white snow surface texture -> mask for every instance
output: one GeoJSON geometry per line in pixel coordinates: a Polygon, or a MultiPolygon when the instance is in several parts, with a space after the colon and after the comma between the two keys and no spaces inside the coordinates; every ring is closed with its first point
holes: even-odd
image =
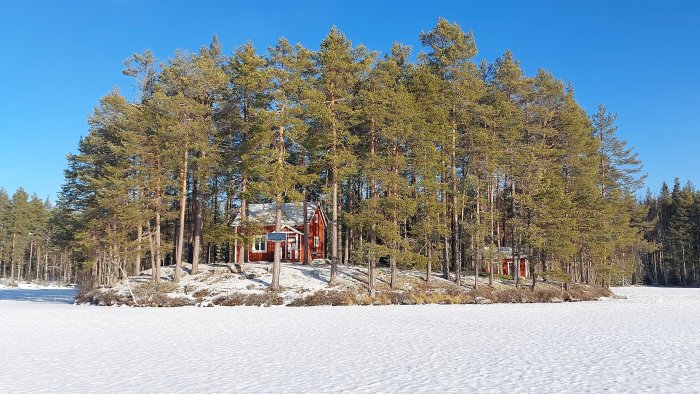
{"type": "Polygon", "coordinates": [[[0,393],[38,392],[508,392],[688,392],[700,389],[700,289],[618,288],[615,293],[628,296],[627,300],[550,304],[453,305],[317,307],[295,308],[286,307],[142,308],[81,306],[10,301],[0,301],[0,393]]]}

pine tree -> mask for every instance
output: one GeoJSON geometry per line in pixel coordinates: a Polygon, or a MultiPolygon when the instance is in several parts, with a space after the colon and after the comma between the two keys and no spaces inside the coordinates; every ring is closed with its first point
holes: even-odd
{"type": "MultiPolygon", "coordinates": [[[[438,247],[439,241],[446,238],[449,230],[443,217],[443,206],[439,197],[443,186],[442,181],[443,165],[442,152],[440,148],[442,127],[440,109],[432,104],[440,100],[439,79],[429,70],[427,65],[414,67],[411,71],[407,82],[408,90],[412,95],[415,102],[415,114],[413,118],[414,128],[414,133],[411,137],[411,148],[413,152],[412,171],[416,178],[417,188],[420,192],[420,197],[417,202],[417,216],[413,231],[419,242],[423,242],[422,250],[424,257],[426,273],[426,283],[431,284],[433,262],[437,263],[442,255],[442,262],[447,263],[447,255],[438,247]]],[[[441,272],[446,276],[448,269],[446,263],[441,272]]]]}
{"type": "MultiPolygon", "coordinates": [[[[304,107],[303,102],[310,88],[308,75],[313,72],[311,53],[299,45],[292,47],[285,39],[281,39],[269,52],[267,71],[270,78],[270,106],[272,110],[266,117],[263,128],[262,145],[255,154],[263,158],[262,171],[259,175],[264,193],[273,198],[275,203],[275,224],[277,233],[282,231],[281,219],[282,208],[285,198],[295,200],[300,197],[297,191],[297,185],[305,185],[307,181],[303,167],[294,165],[289,152],[304,150],[302,143],[308,130],[304,117],[304,107]]],[[[282,252],[280,243],[276,241],[274,251],[273,274],[271,285],[273,291],[280,291],[279,282],[282,252]]],[[[308,250],[308,241],[303,248],[308,250]]]]}
{"type": "Polygon", "coordinates": [[[9,259],[8,254],[11,248],[10,242],[11,236],[10,232],[11,204],[10,199],[5,189],[0,188],[0,274],[3,279],[7,278],[7,266],[9,263],[9,259]]]}
{"type": "Polygon", "coordinates": [[[31,220],[31,216],[28,195],[21,186],[13,195],[11,199],[11,206],[9,226],[9,231],[11,239],[10,246],[10,257],[11,275],[12,283],[19,282],[22,280],[23,270],[25,263],[24,259],[26,247],[29,243],[31,220]]]}
{"type": "Polygon", "coordinates": [[[360,77],[368,70],[373,58],[363,46],[353,48],[352,43],[334,26],[322,42],[316,58],[319,75],[318,88],[322,95],[323,105],[316,104],[317,128],[315,132],[319,141],[318,146],[325,151],[326,163],[331,190],[331,274],[329,284],[334,285],[336,281],[339,257],[339,185],[344,180],[347,170],[354,166],[352,154],[352,150],[355,140],[350,132],[351,122],[354,115],[352,104],[360,77]]]}
{"type": "Polygon", "coordinates": [[[455,280],[457,284],[461,284],[461,270],[462,266],[459,215],[461,208],[458,204],[459,195],[458,186],[459,181],[457,169],[458,163],[458,141],[462,141],[465,130],[462,123],[463,112],[469,104],[470,95],[469,89],[476,73],[476,66],[469,60],[478,53],[471,33],[464,33],[457,24],[450,24],[447,20],[440,18],[434,29],[427,33],[421,33],[420,38],[422,44],[431,51],[423,56],[424,61],[440,80],[441,101],[434,104],[441,108],[442,124],[444,139],[441,143],[448,153],[447,168],[446,174],[450,179],[449,201],[449,208],[451,228],[451,249],[452,265],[455,271],[455,280]]]}
{"type": "Polygon", "coordinates": [[[242,268],[247,260],[247,245],[251,244],[253,240],[252,226],[248,220],[248,202],[251,196],[249,189],[251,167],[253,166],[251,155],[257,147],[257,142],[253,137],[253,128],[256,127],[257,118],[266,108],[268,101],[266,96],[269,82],[265,69],[265,60],[256,53],[255,49],[250,42],[238,48],[225,66],[230,85],[228,94],[222,107],[225,112],[227,127],[230,131],[228,136],[232,148],[228,154],[237,156],[232,165],[240,178],[239,198],[240,202],[241,234],[241,246],[238,258],[242,268]]]}
{"type": "Polygon", "coordinates": [[[593,132],[594,137],[599,141],[600,171],[601,180],[600,189],[603,196],[615,189],[620,188],[627,191],[634,192],[642,186],[646,176],[639,176],[642,169],[642,165],[633,147],[627,147],[627,141],[616,138],[617,127],[615,123],[618,115],[609,113],[604,105],[599,105],[597,113],[592,116],[593,132]]]}

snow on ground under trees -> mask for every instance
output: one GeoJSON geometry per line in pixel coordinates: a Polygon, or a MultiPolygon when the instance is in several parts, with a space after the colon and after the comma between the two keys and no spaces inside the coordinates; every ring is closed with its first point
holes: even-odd
{"type": "Polygon", "coordinates": [[[330,266],[317,259],[312,265],[282,263],[280,278],[282,291],[275,293],[268,291],[272,276],[270,263],[247,263],[241,273],[229,265],[201,265],[199,274],[190,275],[187,265],[183,277],[177,285],[171,281],[175,270],[171,266],[162,268],[162,282],[157,286],[152,282],[150,269],[120,282],[109,288],[98,288],[80,295],[79,301],[101,305],[123,304],[144,306],[227,305],[312,305],[395,304],[525,302],[559,302],[573,300],[592,300],[611,295],[609,291],[595,286],[574,284],[568,292],[562,289],[560,282],[539,282],[535,293],[529,290],[530,279],[522,279],[523,290],[516,293],[514,281],[504,278],[494,278],[493,285],[488,287],[488,277],[480,277],[478,291],[474,291],[474,274],[462,276],[462,286],[456,286],[452,280],[443,279],[439,272],[433,273],[431,286],[426,285],[424,271],[397,270],[395,290],[389,288],[390,274],[387,268],[378,269],[377,292],[374,298],[367,296],[367,267],[356,265],[338,265],[337,284],[329,288],[330,266]]]}
{"type": "Polygon", "coordinates": [[[135,308],[0,301],[0,392],[320,392],[604,392],[676,392],[697,390],[700,379],[700,289],[618,288],[614,292],[629,297],[625,300],[546,304],[446,305],[289,308],[282,307],[190,308],[135,308]]]}

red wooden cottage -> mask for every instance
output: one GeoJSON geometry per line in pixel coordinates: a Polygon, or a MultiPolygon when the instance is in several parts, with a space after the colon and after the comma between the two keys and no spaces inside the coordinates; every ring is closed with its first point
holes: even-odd
{"type": "MultiPolygon", "coordinates": [[[[509,247],[501,247],[493,251],[493,256],[490,256],[489,248],[487,246],[484,250],[485,256],[487,261],[491,259],[492,264],[486,263],[484,268],[486,273],[490,272],[492,266],[493,266],[494,272],[501,275],[511,275],[511,271],[514,267],[513,262],[516,256],[513,256],[512,249],[509,247]]],[[[529,261],[525,255],[520,255],[519,272],[520,277],[525,278],[529,277],[529,261]]]]}
{"type": "MultiPolygon", "coordinates": [[[[282,203],[281,232],[286,233],[286,240],[281,242],[282,252],[282,260],[292,262],[303,262],[304,248],[308,246],[310,259],[325,259],[325,229],[327,225],[327,219],[320,204],[311,202],[307,203],[306,215],[309,227],[309,235],[308,244],[304,246],[304,215],[302,202],[282,203]]],[[[275,242],[267,241],[267,233],[275,232],[275,218],[276,204],[272,203],[265,204],[248,204],[248,220],[256,222],[264,227],[266,234],[256,236],[252,245],[246,245],[245,250],[249,261],[273,261],[275,242]]],[[[240,212],[233,222],[237,232],[240,225],[240,212]]],[[[239,244],[236,248],[236,258],[241,252],[242,248],[239,244]]]]}

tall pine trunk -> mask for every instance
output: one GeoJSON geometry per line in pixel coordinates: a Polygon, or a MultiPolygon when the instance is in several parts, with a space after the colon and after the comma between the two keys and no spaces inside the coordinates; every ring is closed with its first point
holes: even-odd
{"type": "MultiPolygon", "coordinates": [[[[277,291],[281,290],[280,283],[280,277],[281,263],[282,251],[281,242],[275,241],[274,244],[274,257],[272,269],[271,291],[277,291]]],[[[277,194],[275,199],[276,203],[275,212],[275,224],[276,232],[281,232],[282,230],[281,220],[282,208],[282,194],[277,194]]]]}
{"type": "MultiPolygon", "coordinates": [[[[375,288],[376,274],[376,258],[374,254],[374,248],[377,242],[376,235],[376,222],[372,220],[369,238],[368,267],[368,289],[371,297],[374,297],[376,292],[375,288]]],[[[372,117],[370,124],[371,125],[370,132],[371,139],[370,144],[370,156],[373,162],[372,165],[372,170],[375,171],[374,164],[376,149],[376,138],[375,121],[372,117]]],[[[376,180],[373,173],[370,180],[369,191],[369,197],[373,202],[373,207],[376,207],[376,189],[377,187],[376,180]]]]}
{"type": "MultiPolygon", "coordinates": [[[[339,238],[338,229],[339,224],[338,223],[339,210],[338,199],[338,168],[336,163],[337,137],[337,130],[335,122],[332,123],[332,155],[334,162],[332,166],[332,208],[331,241],[331,271],[329,283],[330,286],[335,286],[337,278],[338,254],[339,250],[338,245],[339,238]]],[[[334,99],[331,97],[330,106],[331,112],[333,111],[334,99]]]]}
{"type": "Polygon", "coordinates": [[[188,172],[188,162],[189,152],[186,140],[185,143],[183,158],[183,163],[180,172],[181,185],[180,196],[178,236],[175,257],[175,271],[173,281],[178,284],[181,275],[182,259],[184,244],[185,215],[186,209],[187,186],[188,172]]]}
{"type": "MultiPolygon", "coordinates": [[[[241,192],[241,210],[240,214],[241,220],[241,224],[246,232],[247,226],[248,208],[247,193],[248,179],[246,174],[244,173],[242,177],[241,192]]],[[[241,242],[239,260],[240,269],[245,270],[244,266],[247,262],[246,243],[245,239],[241,242]]],[[[242,235],[247,236],[245,233],[242,235]]]]}
{"type": "MultiPolygon", "coordinates": [[[[457,198],[458,200],[457,189],[457,169],[456,157],[457,135],[456,124],[453,119],[452,130],[451,163],[451,209],[452,249],[452,258],[453,268],[455,272],[455,282],[458,286],[461,285],[461,258],[460,235],[460,228],[458,219],[457,198]]],[[[453,106],[453,116],[455,116],[456,109],[453,106]]]]}
{"type": "Polygon", "coordinates": [[[15,282],[15,260],[16,238],[17,233],[13,233],[12,235],[11,248],[10,259],[11,273],[10,271],[11,282],[14,286],[15,282]]]}
{"type": "MultiPolygon", "coordinates": [[[[272,271],[272,276],[271,289],[274,291],[280,291],[280,276],[282,252],[282,246],[280,241],[274,241],[274,257],[272,271]]],[[[278,129],[277,154],[278,171],[282,171],[284,162],[284,127],[280,126],[278,129]]],[[[281,193],[277,193],[275,199],[275,228],[278,233],[282,231],[282,222],[281,224],[283,195],[281,193]]],[[[304,216],[306,216],[306,212],[304,212],[304,216]]]]}
{"type": "Polygon", "coordinates": [[[137,236],[136,255],[134,260],[133,271],[136,274],[140,273],[142,269],[141,266],[142,251],[143,233],[143,226],[140,222],[137,228],[137,236]]]}
{"type": "MultiPolygon", "coordinates": [[[[450,278],[449,268],[450,264],[450,258],[449,251],[450,249],[449,234],[445,234],[443,238],[442,274],[443,278],[449,280],[450,278]]],[[[443,170],[441,186],[441,191],[443,207],[443,217],[445,228],[447,228],[449,221],[449,206],[448,201],[446,193],[445,181],[446,164],[443,160],[443,170]]]]}
{"type": "Polygon", "coordinates": [[[160,273],[162,261],[161,242],[161,219],[160,212],[156,210],[155,219],[155,233],[154,237],[155,259],[154,263],[155,265],[152,269],[153,280],[157,283],[160,279],[161,273],[160,273]]]}
{"type": "Polygon", "coordinates": [[[304,186],[302,195],[303,199],[303,211],[304,219],[303,217],[304,232],[303,236],[304,242],[304,247],[303,264],[307,265],[310,264],[310,253],[309,230],[308,213],[307,188],[308,187],[304,186]]]}
{"type": "MultiPolygon", "coordinates": [[[[197,274],[198,272],[199,264],[202,252],[203,224],[204,194],[205,184],[203,176],[194,182],[195,194],[196,201],[195,202],[195,206],[193,236],[193,252],[191,274],[197,274]]],[[[203,158],[206,156],[203,153],[203,158]]]]}

